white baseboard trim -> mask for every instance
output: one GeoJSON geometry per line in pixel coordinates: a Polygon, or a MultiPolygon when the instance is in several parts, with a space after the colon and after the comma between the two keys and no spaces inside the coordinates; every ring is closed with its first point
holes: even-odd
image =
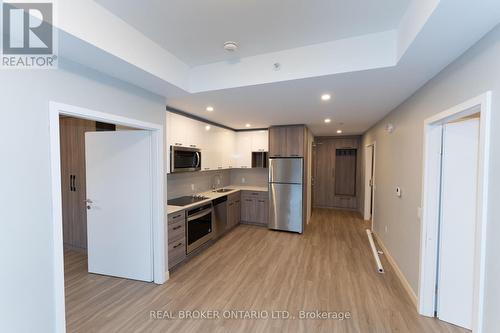
{"type": "Polygon", "coordinates": [[[386,247],[377,234],[374,231],[373,233],[375,236],[377,242],[383,251],[385,256],[395,272],[397,276],[401,282],[404,288],[411,300],[417,310],[418,310],[418,306],[417,297],[414,291],[406,278],[395,261],[386,247]]]}

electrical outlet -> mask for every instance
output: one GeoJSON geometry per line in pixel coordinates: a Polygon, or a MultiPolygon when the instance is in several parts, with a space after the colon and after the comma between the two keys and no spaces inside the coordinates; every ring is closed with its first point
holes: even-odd
{"type": "Polygon", "coordinates": [[[191,184],[191,190],[194,191],[195,189],[195,185],[193,184],[191,184]]]}
{"type": "Polygon", "coordinates": [[[385,233],[388,233],[388,227],[386,224],[385,229],[385,233]]]}
{"type": "Polygon", "coordinates": [[[244,177],[241,178],[241,183],[244,184],[246,183],[246,178],[244,177]]]}

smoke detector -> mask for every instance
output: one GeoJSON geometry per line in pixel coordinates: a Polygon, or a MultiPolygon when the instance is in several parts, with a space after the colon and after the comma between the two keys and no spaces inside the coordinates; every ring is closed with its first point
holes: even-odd
{"type": "Polygon", "coordinates": [[[224,43],[224,49],[229,52],[235,52],[238,48],[238,44],[236,42],[230,41],[228,41],[224,43]]]}

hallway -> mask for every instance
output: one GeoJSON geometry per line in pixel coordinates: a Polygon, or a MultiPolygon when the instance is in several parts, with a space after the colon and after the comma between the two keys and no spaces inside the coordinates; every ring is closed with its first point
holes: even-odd
{"type": "Polygon", "coordinates": [[[67,332],[269,332],[273,331],[292,332],[350,332],[373,333],[406,332],[468,332],[462,329],[434,319],[419,316],[387,260],[381,255],[386,274],[376,273],[365,231],[369,225],[352,212],[316,209],[304,235],[270,231],[263,228],[241,225],[207,250],[172,273],[168,282],[163,286],[90,274],[86,273],[86,257],[79,253],[67,252],[65,256],[67,332]],[[171,311],[172,316],[179,316],[178,310],[216,310],[222,318],[226,310],[254,310],[269,313],[274,310],[288,311],[290,319],[165,319],[152,319],[149,311],[171,311]],[[301,310],[310,311],[327,311],[351,316],[343,319],[298,319],[301,310]]]}

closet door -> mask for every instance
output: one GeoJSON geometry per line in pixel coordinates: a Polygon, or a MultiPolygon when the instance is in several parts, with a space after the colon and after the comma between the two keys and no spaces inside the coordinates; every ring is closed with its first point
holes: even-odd
{"type": "Polygon", "coordinates": [[[60,117],[60,124],[61,173],[63,226],[63,238],[65,247],[77,250],[87,250],[87,213],[85,203],[86,196],[85,161],[85,132],[92,131],[96,131],[96,123],[92,121],[68,117],[60,117]]]}

